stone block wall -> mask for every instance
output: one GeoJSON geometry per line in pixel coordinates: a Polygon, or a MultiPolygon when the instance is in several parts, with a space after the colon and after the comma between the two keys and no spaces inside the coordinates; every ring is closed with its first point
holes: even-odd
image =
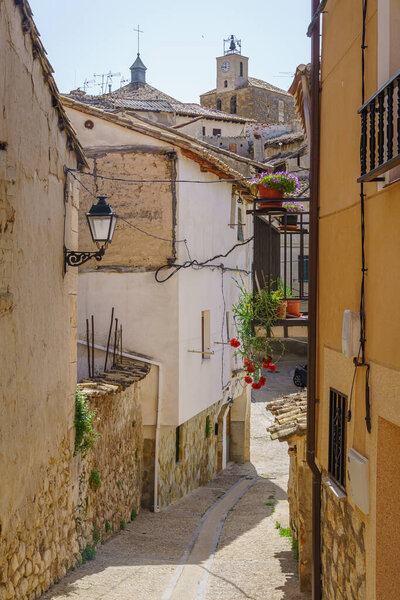
{"type": "Polygon", "coordinates": [[[322,580],[323,600],[365,600],[366,596],[365,532],[365,525],[356,509],[352,508],[347,499],[338,500],[323,482],[321,496],[321,520],[322,580]]]}
{"type": "Polygon", "coordinates": [[[206,94],[201,96],[201,105],[210,108],[215,109],[217,104],[217,100],[221,100],[221,110],[230,114],[230,104],[232,96],[236,96],[236,115],[253,119],[259,122],[268,124],[279,123],[279,100],[283,101],[284,105],[284,118],[283,123],[292,123],[298,120],[295,113],[294,106],[294,99],[292,96],[273,92],[261,87],[251,86],[251,85],[230,91],[206,94]]]}
{"type": "MultiPolygon", "coordinates": [[[[0,600],[35,600],[55,581],[63,577],[72,566],[81,561],[81,554],[88,544],[95,546],[121,528],[122,521],[130,521],[132,510],[139,512],[142,486],[143,440],[140,404],[137,399],[137,382],[148,374],[148,366],[137,362],[112,370],[80,385],[84,392],[88,394],[90,407],[98,412],[94,428],[101,434],[86,457],[74,456],[74,440],[73,411],[64,437],[41,470],[34,495],[28,497],[12,514],[11,522],[2,534],[0,542],[0,600]],[[97,490],[90,482],[91,473],[97,468],[100,481],[97,490]]],[[[26,447],[26,461],[30,461],[26,447]]]]}
{"type": "Polygon", "coordinates": [[[223,401],[219,401],[180,426],[181,450],[181,460],[176,463],[176,427],[162,427],[159,444],[159,507],[163,508],[201,485],[205,484],[216,475],[218,466],[218,438],[223,434],[219,428],[219,436],[215,435],[215,425],[218,421],[218,417],[223,401]],[[210,424],[208,438],[206,434],[206,426],[207,416],[210,424]]]}

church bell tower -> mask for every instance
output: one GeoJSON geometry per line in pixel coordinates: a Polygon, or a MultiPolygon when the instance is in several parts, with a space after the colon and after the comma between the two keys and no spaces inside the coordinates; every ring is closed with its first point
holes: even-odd
{"type": "Polygon", "coordinates": [[[242,56],[241,51],[241,40],[237,39],[234,35],[230,35],[227,39],[224,39],[224,55],[217,58],[217,92],[231,91],[237,88],[246,86],[248,81],[248,57],[242,56]]]}

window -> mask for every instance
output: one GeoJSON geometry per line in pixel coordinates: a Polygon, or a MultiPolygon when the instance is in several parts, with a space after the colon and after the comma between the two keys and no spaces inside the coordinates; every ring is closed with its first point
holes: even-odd
{"type": "Polygon", "coordinates": [[[218,99],[216,105],[217,110],[221,110],[222,108],[222,103],[220,99],[218,99]]]}
{"type": "Polygon", "coordinates": [[[278,103],[278,121],[280,122],[284,122],[284,104],[283,100],[279,100],[278,103]]]}
{"type": "Polygon", "coordinates": [[[243,225],[242,218],[242,210],[239,206],[238,209],[238,217],[237,236],[237,240],[240,241],[244,241],[244,237],[243,228],[242,223],[243,225]]]}
{"type": "Polygon", "coordinates": [[[298,281],[308,282],[309,280],[309,256],[307,255],[303,255],[303,272],[301,272],[301,258],[299,254],[298,259],[298,281]]]}
{"type": "Polygon", "coordinates": [[[346,405],[347,397],[339,392],[331,388],[330,391],[330,409],[329,424],[330,428],[329,437],[329,454],[328,471],[336,482],[343,488],[345,488],[345,461],[346,439],[346,405]]]}
{"type": "Polygon", "coordinates": [[[206,134],[206,129],[204,125],[202,128],[202,135],[205,136],[206,134]]]}
{"type": "Polygon", "coordinates": [[[202,359],[210,359],[210,354],[208,353],[210,350],[210,310],[204,310],[201,314],[201,324],[202,346],[202,359]]]}
{"type": "Polygon", "coordinates": [[[228,83],[226,79],[224,82],[224,87],[227,88],[228,87],[228,83]]]}
{"type": "Polygon", "coordinates": [[[213,136],[221,136],[221,129],[215,128],[213,128],[213,136]]]}
{"type": "Polygon", "coordinates": [[[179,427],[176,427],[176,452],[175,459],[176,463],[178,463],[182,461],[182,454],[183,456],[182,449],[182,435],[181,426],[177,426],[179,427]]]}
{"type": "Polygon", "coordinates": [[[230,113],[232,114],[236,114],[237,110],[237,101],[236,96],[232,96],[230,100],[230,113]]]}
{"type": "Polygon", "coordinates": [[[244,63],[240,62],[240,77],[244,76],[243,75],[243,64],[244,63]]]}

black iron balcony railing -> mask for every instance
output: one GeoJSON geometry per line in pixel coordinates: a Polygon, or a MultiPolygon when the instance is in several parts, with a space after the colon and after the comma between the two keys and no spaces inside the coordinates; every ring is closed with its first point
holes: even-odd
{"type": "Polygon", "coordinates": [[[366,182],[375,180],[386,172],[400,164],[400,70],[360,107],[358,112],[361,116],[361,135],[360,152],[361,174],[357,182],[366,182]]]}

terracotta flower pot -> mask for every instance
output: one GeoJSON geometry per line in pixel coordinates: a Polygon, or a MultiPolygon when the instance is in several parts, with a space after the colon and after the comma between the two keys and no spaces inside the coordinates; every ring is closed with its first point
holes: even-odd
{"type": "Polygon", "coordinates": [[[295,316],[300,316],[300,311],[299,313],[300,305],[300,300],[288,300],[287,303],[287,307],[286,311],[288,315],[295,316]]]}
{"type": "MultiPolygon", "coordinates": [[[[280,190],[272,189],[259,184],[259,198],[267,198],[271,199],[278,198],[282,198],[283,194],[280,190]]],[[[258,208],[282,208],[282,202],[267,202],[258,204],[258,208]]]]}

